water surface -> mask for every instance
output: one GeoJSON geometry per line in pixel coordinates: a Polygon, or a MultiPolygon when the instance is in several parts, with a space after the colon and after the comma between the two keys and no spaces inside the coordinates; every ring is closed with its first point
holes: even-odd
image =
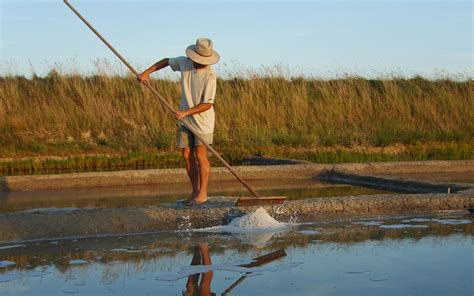
{"type": "Polygon", "coordinates": [[[473,295],[473,217],[469,215],[456,215],[339,222],[292,225],[283,231],[245,231],[241,233],[217,232],[176,232],[150,235],[35,242],[0,246],[0,294],[5,295],[63,295],[67,294],[90,295],[188,295],[192,291],[201,291],[202,296],[211,291],[219,295],[227,291],[229,295],[473,295]],[[252,258],[268,255],[275,257],[261,265],[252,267],[252,258]]]}
{"type": "MultiPolygon", "coordinates": [[[[176,184],[124,186],[89,188],[85,188],[23,192],[0,192],[0,213],[16,212],[42,208],[99,208],[140,207],[173,203],[180,199],[187,198],[191,190],[189,183],[181,184],[176,184]]],[[[263,196],[286,196],[288,200],[305,199],[315,197],[324,197],[379,194],[389,193],[391,192],[363,187],[324,183],[317,180],[309,180],[273,181],[251,181],[250,184],[263,196]]],[[[208,193],[212,196],[246,196],[250,194],[237,182],[212,182],[208,193]]]]}

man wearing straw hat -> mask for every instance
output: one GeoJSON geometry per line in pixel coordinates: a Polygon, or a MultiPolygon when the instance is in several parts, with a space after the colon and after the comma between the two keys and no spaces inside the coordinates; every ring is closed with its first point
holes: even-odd
{"type": "MultiPolygon", "coordinates": [[[[211,40],[206,38],[198,38],[195,44],[189,46],[186,50],[187,57],[183,56],[172,58],[166,58],[159,61],[139,75],[138,79],[142,82],[148,79],[149,74],[164,68],[170,66],[172,70],[181,72],[181,98],[179,106],[179,111],[176,112],[177,119],[184,119],[199,133],[202,138],[206,140],[208,144],[212,144],[215,119],[215,115],[213,106],[216,90],[216,76],[210,65],[217,63],[220,58],[219,54],[213,50],[213,44],[211,40]]],[[[192,185],[192,194],[184,202],[185,205],[199,205],[207,202],[208,185],[210,169],[210,165],[207,155],[207,149],[198,138],[183,125],[179,125],[178,132],[178,146],[181,148],[186,167],[187,173],[192,185]]]]}

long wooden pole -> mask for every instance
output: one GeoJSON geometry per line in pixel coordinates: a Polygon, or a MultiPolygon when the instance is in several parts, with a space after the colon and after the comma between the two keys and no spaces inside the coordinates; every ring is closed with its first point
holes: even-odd
{"type": "MultiPolygon", "coordinates": [[[[179,120],[185,127],[193,133],[218,160],[235,176],[238,181],[240,181],[253,196],[258,198],[259,196],[242,177],[240,177],[237,173],[220,155],[212,146],[208,144],[204,138],[200,136],[194,128],[183,118],[179,120]]],[[[133,66],[108,42],[87,20],[66,0],[64,0],[64,3],[83,21],[108,48],[127,66],[134,75],[138,77],[139,74],[133,66]]],[[[158,98],[160,102],[164,104],[167,109],[174,115],[176,111],[172,105],[166,100],[146,81],[143,84],[147,88],[158,98]]]]}

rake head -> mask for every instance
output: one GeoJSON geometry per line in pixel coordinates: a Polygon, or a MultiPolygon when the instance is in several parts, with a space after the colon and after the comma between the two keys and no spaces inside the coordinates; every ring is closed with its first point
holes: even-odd
{"type": "Polygon", "coordinates": [[[236,207],[245,206],[269,205],[272,205],[283,204],[286,198],[285,196],[274,196],[272,197],[240,197],[237,201],[235,205],[236,207]]]}

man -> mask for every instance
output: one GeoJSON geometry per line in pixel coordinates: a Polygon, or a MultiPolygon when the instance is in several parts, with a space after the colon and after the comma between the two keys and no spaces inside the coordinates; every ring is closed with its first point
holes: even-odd
{"type": "MultiPolygon", "coordinates": [[[[211,40],[206,38],[198,38],[195,45],[189,46],[186,50],[187,57],[183,56],[174,58],[165,58],[156,63],[139,75],[138,79],[142,82],[146,81],[151,73],[170,66],[172,70],[181,72],[181,97],[179,109],[176,113],[177,120],[183,119],[195,129],[208,144],[212,144],[214,128],[215,116],[213,105],[216,91],[216,77],[210,65],[217,63],[220,58],[219,54],[213,50],[213,44],[211,40]]],[[[187,173],[192,185],[192,194],[184,201],[185,205],[199,205],[207,201],[208,185],[210,170],[210,165],[207,156],[207,149],[200,140],[191,133],[185,126],[180,124],[178,130],[178,146],[181,148],[186,167],[187,173]]]]}

